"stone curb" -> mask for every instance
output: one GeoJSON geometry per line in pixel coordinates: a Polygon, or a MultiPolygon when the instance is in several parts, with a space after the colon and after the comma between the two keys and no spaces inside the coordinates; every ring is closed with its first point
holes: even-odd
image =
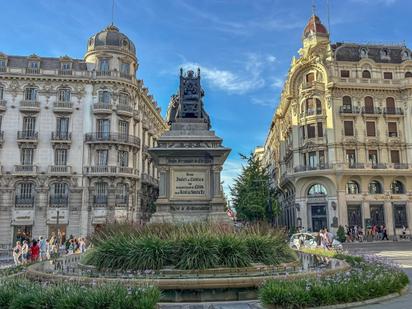
{"type": "Polygon", "coordinates": [[[408,285],[403,288],[402,288],[400,292],[392,293],[381,297],[370,299],[363,301],[349,303],[333,305],[328,306],[314,307],[310,307],[309,309],[313,308],[322,309],[333,309],[348,308],[352,308],[367,305],[374,304],[390,300],[401,296],[406,294],[407,293],[409,289],[409,285],[408,285]]]}

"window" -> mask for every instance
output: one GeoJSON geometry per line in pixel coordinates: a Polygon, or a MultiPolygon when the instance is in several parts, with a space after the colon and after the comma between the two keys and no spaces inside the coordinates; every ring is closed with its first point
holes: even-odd
{"type": "Polygon", "coordinates": [[[318,122],[317,125],[318,137],[323,137],[323,124],[322,122],[318,122]]]}
{"type": "Polygon", "coordinates": [[[0,68],[5,68],[6,66],[6,61],[4,59],[0,59],[0,68]]]}
{"type": "Polygon", "coordinates": [[[370,209],[371,223],[372,225],[376,225],[380,226],[385,224],[385,220],[384,215],[383,205],[379,204],[381,205],[370,205],[370,209]]]}
{"type": "Polygon", "coordinates": [[[316,197],[317,196],[327,196],[327,191],[325,187],[321,184],[313,184],[308,191],[308,195],[309,197],[312,196],[316,197]]]}
{"type": "Polygon", "coordinates": [[[33,165],[33,154],[34,156],[33,148],[21,148],[20,158],[21,164],[22,165],[30,166],[33,165]]]}
{"type": "Polygon", "coordinates": [[[389,80],[393,79],[393,75],[392,72],[384,72],[383,75],[384,73],[384,78],[385,80],[389,80]]]}
{"type": "Polygon", "coordinates": [[[66,71],[68,71],[72,69],[72,63],[68,62],[62,62],[61,65],[61,70],[66,71]]]}
{"type": "Polygon", "coordinates": [[[401,204],[397,204],[393,205],[393,208],[395,220],[395,228],[403,228],[403,227],[407,228],[408,226],[407,215],[406,208],[405,204],[399,205],[401,204]]]}
{"type": "Polygon", "coordinates": [[[109,70],[109,60],[107,59],[101,59],[99,62],[99,71],[104,72],[108,72],[109,70]]]}
{"type": "Polygon", "coordinates": [[[129,131],[129,124],[128,122],[123,120],[119,120],[118,125],[118,130],[120,135],[125,138],[128,137],[129,131]]]}
{"type": "Polygon", "coordinates": [[[309,98],[307,99],[306,100],[306,116],[314,115],[315,113],[315,108],[313,98],[309,98]]]}
{"type": "Polygon", "coordinates": [[[308,138],[315,138],[316,136],[316,126],[314,124],[311,124],[307,125],[307,130],[308,138]]]}
{"type": "Polygon", "coordinates": [[[380,194],[382,193],[382,189],[381,184],[377,181],[371,181],[368,186],[368,190],[369,194],[380,194]]]}
{"type": "Polygon", "coordinates": [[[98,119],[97,122],[97,134],[98,138],[104,139],[108,139],[110,136],[110,120],[108,119],[98,119]]]}
{"type": "Polygon", "coordinates": [[[130,73],[130,64],[128,63],[121,63],[120,72],[125,75],[129,75],[130,73]]]}
{"type": "Polygon", "coordinates": [[[67,117],[58,117],[56,120],[56,134],[59,138],[64,139],[66,139],[68,136],[69,124],[69,118],[67,117]]]}
{"type": "Polygon", "coordinates": [[[392,182],[391,187],[391,192],[394,194],[401,194],[405,193],[403,184],[402,183],[402,182],[396,180],[392,182]]]}
{"type": "Polygon", "coordinates": [[[128,151],[118,151],[118,165],[121,167],[128,167],[128,151]]]}
{"type": "Polygon", "coordinates": [[[374,113],[374,105],[373,98],[369,96],[367,98],[366,96],[364,100],[365,108],[365,112],[368,113],[374,113]]]}
{"type": "Polygon", "coordinates": [[[36,119],[37,118],[28,116],[23,118],[23,131],[27,136],[28,137],[33,136],[35,131],[35,125],[36,119]]]}
{"type": "Polygon", "coordinates": [[[405,78],[412,78],[412,72],[409,72],[409,71],[405,73],[405,78]]]}
{"type": "Polygon", "coordinates": [[[107,166],[108,164],[108,150],[98,150],[96,151],[97,159],[96,165],[101,166],[107,166]]]}
{"type": "Polygon", "coordinates": [[[368,159],[369,163],[373,166],[371,167],[376,167],[376,166],[378,163],[378,154],[377,150],[369,150],[368,153],[368,159]]]}
{"type": "Polygon", "coordinates": [[[325,164],[325,155],[323,150],[322,150],[320,151],[319,152],[319,165],[321,168],[325,168],[326,167],[325,164]]]}
{"type": "Polygon", "coordinates": [[[341,77],[344,78],[349,78],[350,76],[350,71],[348,70],[341,70],[340,73],[341,77]]]}
{"type": "Polygon", "coordinates": [[[128,203],[128,199],[129,191],[128,185],[123,183],[118,183],[116,189],[116,202],[125,204],[128,203]]]}
{"type": "Polygon", "coordinates": [[[397,123],[395,122],[388,122],[388,136],[391,137],[396,137],[398,136],[397,127],[397,123]]]}
{"type": "Polygon", "coordinates": [[[60,166],[66,166],[67,164],[67,149],[56,149],[55,152],[55,165],[60,166]]]}
{"type": "Polygon", "coordinates": [[[18,186],[17,193],[18,191],[18,196],[21,198],[31,198],[35,195],[33,195],[34,187],[33,183],[29,182],[27,183],[20,183],[18,186]]]}
{"type": "Polygon", "coordinates": [[[24,99],[28,101],[36,101],[37,97],[37,88],[33,87],[27,87],[29,88],[25,88],[24,95],[24,99]]]}
{"type": "Polygon", "coordinates": [[[109,91],[105,90],[100,90],[99,93],[98,102],[103,104],[107,104],[107,105],[111,103],[111,93],[109,91]]]}
{"type": "Polygon", "coordinates": [[[318,115],[322,114],[322,105],[320,100],[318,99],[316,99],[316,114],[318,115]]]}
{"type": "Polygon", "coordinates": [[[349,167],[355,167],[356,163],[356,153],[354,149],[349,149],[347,150],[346,151],[346,159],[349,165],[349,167]]]}
{"type": "Polygon", "coordinates": [[[390,97],[386,98],[386,112],[389,114],[394,114],[396,110],[395,109],[395,102],[394,98],[390,97]]]}
{"type": "Polygon", "coordinates": [[[343,111],[346,112],[352,112],[352,105],[351,98],[348,96],[344,96],[342,100],[343,102],[343,111]]]}
{"type": "Polygon", "coordinates": [[[360,192],[358,183],[352,180],[351,180],[347,182],[346,188],[347,194],[359,194],[360,192]]]}
{"type": "Polygon", "coordinates": [[[104,182],[97,182],[95,185],[95,191],[94,202],[97,204],[107,204],[108,186],[108,184],[104,182]]]}
{"type": "Polygon", "coordinates": [[[39,68],[39,62],[37,61],[29,61],[28,66],[30,68],[34,69],[39,68]]]}
{"type": "Polygon", "coordinates": [[[362,78],[369,79],[371,78],[371,74],[370,71],[366,70],[363,70],[362,73],[362,78]]]}
{"type": "Polygon", "coordinates": [[[59,101],[62,102],[70,102],[71,93],[70,89],[65,88],[63,89],[59,89],[58,98],[59,101]]]}
{"type": "Polygon", "coordinates": [[[367,121],[366,124],[366,130],[367,136],[372,137],[376,136],[375,122],[373,121],[367,121]]]}
{"type": "Polygon", "coordinates": [[[54,196],[67,196],[68,192],[68,185],[65,183],[54,183],[52,186],[52,191],[54,196]]]}
{"type": "Polygon", "coordinates": [[[0,86],[0,100],[3,100],[4,96],[4,88],[0,86]]]}
{"type": "Polygon", "coordinates": [[[309,152],[308,155],[308,160],[309,160],[308,164],[309,168],[313,168],[312,169],[317,167],[318,166],[317,153],[315,152],[309,152]]]}
{"type": "Polygon", "coordinates": [[[344,121],[344,135],[347,136],[354,136],[354,134],[353,121],[344,121]]]}
{"type": "Polygon", "coordinates": [[[306,76],[306,83],[312,83],[315,79],[315,74],[313,73],[308,73],[306,76]]]}
{"type": "Polygon", "coordinates": [[[400,155],[399,150],[392,150],[390,151],[391,157],[391,163],[396,164],[400,164],[400,155]]]}
{"type": "Polygon", "coordinates": [[[129,95],[126,93],[120,93],[119,96],[119,104],[124,105],[129,105],[129,95]]]}

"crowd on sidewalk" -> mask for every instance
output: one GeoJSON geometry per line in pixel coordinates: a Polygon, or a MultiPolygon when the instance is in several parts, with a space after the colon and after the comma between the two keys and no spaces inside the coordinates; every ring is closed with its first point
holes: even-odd
{"type": "MultiPolygon", "coordinates": [[[[360,226],[356,225],[352,226],[345,226],[346,238],[346,242],[362,242],[366,240],[371,241],[389,240],[387,228],[385,224],[380,225],[375,224],[368,226],[365,230],[360,226]]],[[[403,225],[401,234],[399,235],[401,239],[407,238],[408,234],[407,228],[403,225]]]]}
{"type": "Polygon", "coordinates": [[[13,259],[16,266],[20,265],[24,265],[38,261],[44,261],[59,255],[62,253],[67,254],[82,253],[86,251],[86,242],[84,238],[75,238],[72,234],[67,240],[59,236],[58,238],[53,232],[50,238],[46,239],[41,236],[37,239],[31,239],[24,238],[16,241],[16,245],[13,249],[13,259]]]}

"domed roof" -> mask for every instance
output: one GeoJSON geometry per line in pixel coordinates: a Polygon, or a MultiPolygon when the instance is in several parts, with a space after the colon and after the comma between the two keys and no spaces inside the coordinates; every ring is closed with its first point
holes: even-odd
{"type": "Polygon", "coordinates": [[[91,37],[88,42],[88,52],[96,49],[105,48],[103,49],[112,48],[119,48],[134,54],[136,53],[135,47],[133,43],[125,34],[121,33],[117,27],[112,24],[101,31],[91,37]]]}
{"type": "Polygon", "coordinates": [[[304,38],[306,38],[311,35],[313,34],[320,35],[318,34],[324,35],[328,35],[328,32],[326,28],[321,22],[318,16],[314,15],[312,15],[307,24],[304,30],[304,35],[303,33],[304,38]]]}

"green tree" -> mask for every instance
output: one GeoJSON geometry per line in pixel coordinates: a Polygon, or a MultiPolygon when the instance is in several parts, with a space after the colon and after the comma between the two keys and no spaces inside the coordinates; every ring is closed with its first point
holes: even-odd
{"type": "Polygon", "coordinates": [[[241,158],[247,163],[242,166],[242,170],[239,176],[235,180],[234,185],[230,189],[231,192],[233,205],[236,210],[238,220],[239,219],[249,221],[260,221],[265,220],[272,221],[274,216],[278,213],[278,207],[269,184],[269,176],[259,159],[252,154],[249,156],[245,156],[240,154],[241,158]]]}

